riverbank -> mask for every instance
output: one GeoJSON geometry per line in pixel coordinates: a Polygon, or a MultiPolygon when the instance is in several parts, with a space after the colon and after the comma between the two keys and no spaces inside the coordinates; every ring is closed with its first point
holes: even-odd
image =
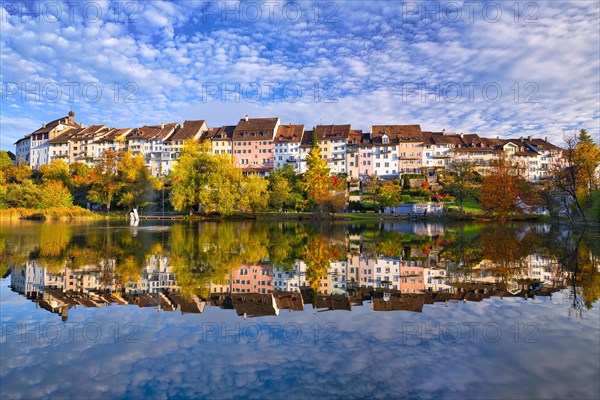
{"type": "MultiPolygon", "coordinates": [[[[246,213],[237,212],[225,217],[215,214],[193,214],[173,212],[160,213],[162,212],[146,213],[142,211],[139,215],[140,220],[175,221],[242,221],[247,220],[274,221],[354,221],[358,222],[383,221],[477,221],[481,222],[504,221],[526,221],[533,222],[541,220],[555,220],[545,216],[521,214],[503,217],[485,213],[459,212],[452,211],[444,214],[397,214],[363,213],[350,213],[320,214],[312,212],[274,212],[246,213]]],[[[129,220],[129,213],[122,211],[114,211],[109,213],[95,212],[76,206],[69,207],[57,207],[42,209],[15,208],[0,210],[0,220],[78,221],[93,220],[129,220]]]]}
{"type": "Polygon", "coordinates": [[[0,210],[0,221],[29,220],[52,221],[75,221],[100,220],[106,218],[106,217],[98,213],[76,206],[71,206],[69,207],[53,207],[42,209],[14,208],[4,209],[0,210]]]}

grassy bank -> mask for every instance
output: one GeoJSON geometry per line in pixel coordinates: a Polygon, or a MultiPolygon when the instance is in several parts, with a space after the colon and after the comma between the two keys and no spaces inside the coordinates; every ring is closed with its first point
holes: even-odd
{"type": "Polygon", "coordinates": [[[12,208],[0,210],[0,220],[17,220],[21,219],[36,220],[64,221],[79,220],[94,220],[103,219],[103,216],[99,214],[77,206],[72,206],[68,207],[53,207],[42,209],[12,208]]]}

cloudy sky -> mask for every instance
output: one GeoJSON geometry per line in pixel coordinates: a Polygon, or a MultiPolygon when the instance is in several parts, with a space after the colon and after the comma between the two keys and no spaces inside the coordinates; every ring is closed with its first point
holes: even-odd
{"type": "Polygon", "coordinates": [[[476,133],[489,136],[546,136],[560,144],[563,132],[586,127],[600,143],[600,8],[597,1],[508,2],[316,1],[305,2],[269,1],[190,1],[175,3],[160,1],[95,1],[1,2],[1,101],[0,148],[13,149],[15,140],[73,109],[79,122],[128,127],[205,118],[210,126],[233,124],[246,113],[253,117],[280,116],[282,123],[302,123],[309,127],[317,124],[351,123],[354,129],[368,130],[372,124],[421,124],[422,129],[476,133]]]}

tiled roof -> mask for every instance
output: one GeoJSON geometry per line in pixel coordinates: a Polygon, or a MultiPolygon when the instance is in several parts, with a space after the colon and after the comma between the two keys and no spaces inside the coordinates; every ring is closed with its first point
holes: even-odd
{"type": "Polygon", "coordinates": [[[279,120],[278,116],[273,118],[262,118],[240,119],[240,120],[234,130],[233,135],[233,140],[271,140],[274,138],[275,130],[279,120]]]}
{"type": "Polygon", "coordinates": [[[381,138],[385,134],[387,134],[391,142],[397,143],[402,142],[421,142],[423,139],[420,125],[373,125],[371,131],[374,142],[377,138],[381,138]]]}
{"type": "Polygon", "coordinates": [[[129,140],[143,138],[141,139],[152,140],[158,138],[167,139],[172,134],[174,130],[179,124],[177,123],[169,123],[164,125],[164,127],[159,125],[157,126],[145,126],[138,128],[133,129],[129,135],[128,133],[127,139],[129,140]]]}
{"type": "Polygon", "coordinates": [[[75,121],[71,122],[69,121],[69,117],[64,117],[52,121],[46,124],[37,130],[32,133],[32,134],[36,134],[47,133],[58,126],[59,125],[65,125],[77,128],[80,126],[75,121]]]}
{"type": "Polygon", "coordinates": [[[278,129],[276,133],[275,140],[277,142],[301,142],[304,131],[304,125],[294,125],[291,124],[287,125],[279,125],[278,129]]]}
{"type": "Polygon", "coordinates": [[[195,138],[200,134],[202,129],[205,124],[205,120],[186,120],[176,132],[167,141],[183,141],[195,138]]]}
{"type": "Polygon", "coordinates": [[[207,132],[204,136],[207,140],[232,140],[235,126],[223,126],[221,127],[212,129],[207,132]]]}
{"type": "Polygon", "coordinates": [[[352,125],[348,124],[346,125],[320,125],[316,126],[318,140],[327,140],[344,139],[348,139],[352,125]]]}

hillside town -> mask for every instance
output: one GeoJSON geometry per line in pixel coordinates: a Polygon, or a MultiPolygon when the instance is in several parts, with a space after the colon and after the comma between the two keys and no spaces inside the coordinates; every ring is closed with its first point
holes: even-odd
{"type": "Polygon", "coordinates": [[[290,166],[299,175],[307,171],[306,159],[315,139],[332,174],[343,174],[352,180],[362,180],[370,176],[387,180],[401,177],[405,174],[423,174],[449,168],[456,162],[468,162],[476,172],[484,174],[501,158],[508,158],[512,164],[520,167],[524,178],[532,182],[539,182],[548,177],[552,168],[562,162],[562,149],[545,138],[524,137],[516,138],[484,137],[474,134],[423,131],[420,125],[373,125],[369,132],[353,129],[351,124],[333,125],[320,125],[310,128],[300,124],[282,123],[278,117],[266,118],[250,118],[247,114],[234,125],[210,127],[205,120],[190,120],[131,128],[116,128],[102,124],[90,125],[75,121],[75,113],[71,110],[67,116],[45,123],[39,128],[16,142],[15,164],[27,165],[36,170],[58,158],[68,164],[81,163],[91,166],[108,150],[123,150],[142,155],[151,174],[156,177],[169,175],[178,159],[186,141],[209,143],[211,154],[230,154],[234,162],[244,173],[265,176],[274,169],[290,166]]]}

